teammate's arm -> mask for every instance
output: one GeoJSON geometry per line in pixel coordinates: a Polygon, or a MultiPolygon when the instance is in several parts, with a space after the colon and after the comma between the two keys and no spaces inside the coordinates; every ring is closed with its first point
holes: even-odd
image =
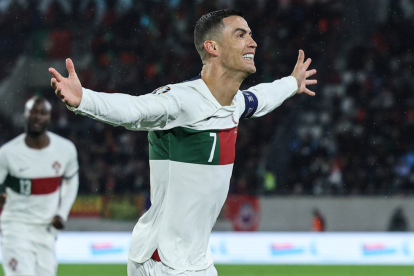
{"type": "Polygon", "coordinates": [[[264,83],[254,86],[243,92],[245,101],[245,109],[242,116],[246,118],[253,117],[260,117],[272,111],[283,103],[283,101],[295,94],[305,93],[311,96],[315,96],[315,93],[307,88],[307,85],[312,85],[318,82],[315,80],[308,80],[307,78],[317,73],[315,69],[307,70],[312,60],[308,58],[304,63],[304,52],[300,49],[298,60],[292,73],[291,76],[280,79],[270,83],[264,83]]]}
{"type": "Polygon", "coordinates": [[[61,189],[61,196],[60,205],[58,211],[56,215],[52,221],[52,225],[59,230],[64,228],[64,224],[67,220],[69,213],[77,195],[79,184],[79,178],[78,174],[79,166],[78,164],[76,148],[73,146],[72,152],[72,156],[71,160],[68,164],[63,178],[61,189]]]}
{"type": "Polygon", "coordinates": [[[64,228],[64,224],[67,220],[69,213],[77,195],[79,183],[78,173],[75,175],[68,179],[63,179],[62,183],[61,192],[61,202],[60,207],[57,214],[52,221],[52,225],[59,230],[64,228]]]}
{"type": "Polygon", "coordinates": [[[6,156],[4,151],[5,150],[0,148],[0,208],[2,208],[5,203],[6,199],[6,188],[4,183],[8,173],[7,165],[7,161],[6,156]]]}
{"type": "Polygon", "coordinates": [[[49,68],[50,73],[54,76],[51,80],[51,85],[55,90],[56,95],[75,113],[82,114],[97,120],[117,126],[123,126],[129,129],[138,130],[160,130],[166,128],[171,122],[175,121],[180,113],[180,104],[170,93],[157,95],[149,94],[141,96],[134,96],[123,94],[111,94],[95,92],[88,89],[82,88],[81,84],[76,74],[73,63],[70,59],[66,59],[66,64],[69,74],[69,78],[64,78],[53,68],[49,68]]]}

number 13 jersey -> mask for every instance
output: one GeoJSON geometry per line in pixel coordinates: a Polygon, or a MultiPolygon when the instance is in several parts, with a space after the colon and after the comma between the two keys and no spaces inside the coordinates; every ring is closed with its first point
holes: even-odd
{"type": "Polygon", "coordinates": [[[63,180],[72,178],[78,173],[78,165],[76,148],[72,142],[51,132],[47,132],[50,142],[48,146],[42,149],[35,149],[28,147],[25,141],[26,134],[22,134],[7,143],[0,148],[0,183],[6,186],[7,199],[0,217],[2,224],[9,222],[15,222],[33,224],[41,224],[45,225],[50,224],[54,216],[58,214],[66,220],[67,214],[66,210],[64,215],[59,213],[60,201],[60,187],[63,180]]]}

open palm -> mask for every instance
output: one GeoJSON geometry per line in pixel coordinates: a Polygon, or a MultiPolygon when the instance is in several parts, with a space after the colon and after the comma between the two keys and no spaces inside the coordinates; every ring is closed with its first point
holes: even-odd
{"type": "Polygon", "coordinates": [[[82,86],[77,75],[75,71],[74,65],[71,59],[69,57],[66,61],[66,67],[70,75],[66,78],[61,75],[57,70],[53,68],[49,68],[49,71],[52,75],[51,81],[51,85],[55,90],[55,94],[68,106],[77,108],[80,104],[82,96],[82,86]]]}
{"type": "Polygon", "coordinates": [[[307,88],[307,85],[312,85],[317,83],[317,80],[313,79],[312,80],[308,80],[307,78],[317,73],[315,69],[309,70],[307,70],[311,62],[311,59],[309,58],[304,62],[305,55],[303,50],[299,50],[299,53],[298,60],[293,71],[291,75],[295,77],[298,83],[298,89],[297,94],[304,93],[309,94],[307,95],[314,96],[315,94],[316,93],[312,91],[307,88]]]}

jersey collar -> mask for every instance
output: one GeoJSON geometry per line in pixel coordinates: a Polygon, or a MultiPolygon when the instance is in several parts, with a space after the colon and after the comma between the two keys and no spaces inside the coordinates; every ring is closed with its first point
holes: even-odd
{"type": "Polygon", "coordinates": [[[213,104],[216,109],[214,113],[215,116],[221,117],[225,117],[229,115],[229,113],[233,113],[236,109],[236,102],[234,98],[230,106],[222,106],[216,99],[211,92],[208,87],[205,83],[201,78],[201,75],[198,76],[190,80],[186,83],[189,87],[191,87],[198,92],[206,99],[213,104]]]}

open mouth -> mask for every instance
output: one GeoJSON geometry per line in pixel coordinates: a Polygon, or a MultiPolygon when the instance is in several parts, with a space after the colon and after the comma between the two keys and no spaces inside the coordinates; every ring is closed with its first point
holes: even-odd
{"type": "Polygon", "coordinates": [[[247,54],[243,55],[243,58],[247,60],[252,60],[253,62],[254,58],[254,54],[247,54]]]}

